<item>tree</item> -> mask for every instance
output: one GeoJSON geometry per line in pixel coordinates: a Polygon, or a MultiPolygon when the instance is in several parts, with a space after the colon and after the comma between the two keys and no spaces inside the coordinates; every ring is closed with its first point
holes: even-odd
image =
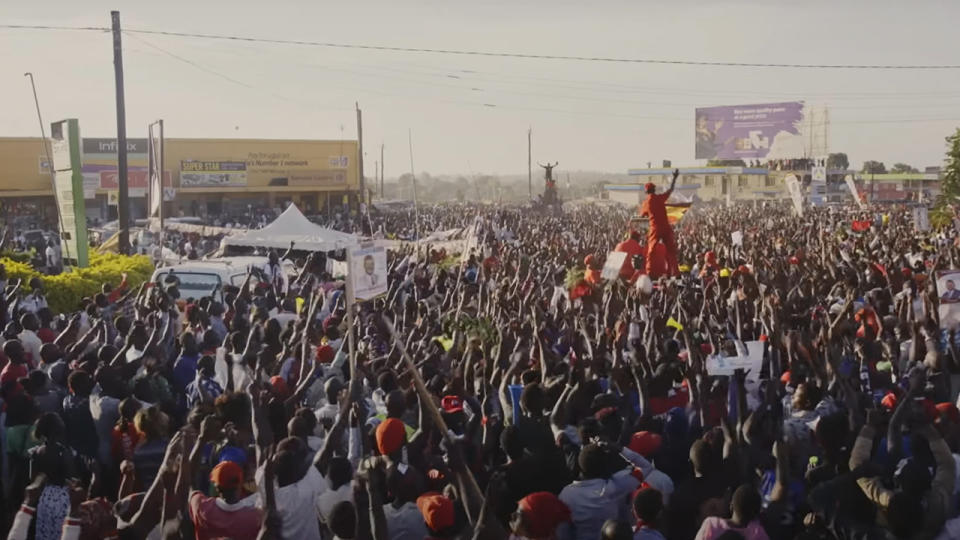
{"type": "Polygon", "coordinates": [[[960,127],[954,133],[946,138],[948,148],[943,173],[943,178],[941,184],[941,197],[945,197],[951,205],[956,201],[955,197],[960,195],[960,127]]]}
{"type": "Polygon", "coordinates": [[[875,174],[884,174],[887,172],[884,164],[881,162],[871,160],[864,162],[862,173],[875,174]]]}
{"type": "Polygon", "coordinates": [[[848,156],[844,153],[832,153],[828,155],[827,164],[827,168],[837,170],[835,169],[845,170],[849,168],[849,163],[848,156]]]}
{"type": "Polygon", "coordinates": [[[920,172],[915,168],[908,164],[902,163],[895,163],[891,169],[891,172],[903,174],[904,173],[915,173],[920,172]]]}

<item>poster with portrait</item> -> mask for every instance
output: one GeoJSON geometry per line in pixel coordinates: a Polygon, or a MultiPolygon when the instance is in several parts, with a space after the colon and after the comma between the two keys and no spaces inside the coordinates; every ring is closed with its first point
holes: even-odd
{"type": "Polygon", "coordinates": [[[939,315],[941,328],[945,330],[949,330],[960,326],[960,270],[956,269],[937,271],[936,278],[937,293],[939,300],[939,315]]]}
{"type": "Polygon", "coordinates": [[[359,300],[369,300],[387,292],[387,271],[386,248],[382,246],[361,246],[349,248],[349,278],[352,284],[353,296],[359,300]]]}

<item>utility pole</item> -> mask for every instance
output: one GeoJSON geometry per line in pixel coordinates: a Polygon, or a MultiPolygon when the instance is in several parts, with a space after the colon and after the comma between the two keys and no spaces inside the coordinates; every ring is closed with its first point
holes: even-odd
{"type": "Polygon", "coordinates": [[[357,119],[358,145],[358,165],[359,171],[360,203],[362,204],[366,202],[366,193],[364,173],[363,152],[362,118],[362,113],[357,102],[355,102],[357,119]]]}
{"type": "Polygon", "coordinates": [[[529,198],[532,199],[532,128],[528,128],[528,186],[529,198]]]}
{"type": "Polygon", "coordinates": [[[379,164],[380,168],[380,190],[381,198],[385,198],[384,185],[384,145],[382,142],[381,147],[380,160],[379,164]]]}
{"type": "MultiPolygon", "coordinates": [[[[29,77],[34,98],[41,134],[41,141],[51,177],[51,187],[56,195],[56,168],[53,162],[48,141],[45,134],[45,128],[43,122],[34,79],[32,72],[28,72],[23,75],[29,77]]],[[[59,203],[56,207],[58,217],[59,231],[61,237],[64,232],[64,225],[59,203]]],[[[71,254],[67,242],[61,242],[67,259],[76,257],[76,254],[71,254]]],[[[54,200],[58,200],[56,196],[54,200]]]]}
{"type": "Polygon", "coordinates": [[[127,144],[125,124],[125,107],[123,73],[120,16],[119,11],[111,11],[116,95],[117,129],[118,182],[119,252],[128,255],[130,251],[129,226],[129,197],[127,151],[127,144]]]}
{"type": "Polygon", "coordinates": [[[410,160],[413,194],[415,217],[415,237],[418,242],[420,238],[419,233],[420,233],[419,222],[419,209],[417,193],[417,184],[414,165],[412,145],[412,130],[408,129],[408,136],[410,160]]]}

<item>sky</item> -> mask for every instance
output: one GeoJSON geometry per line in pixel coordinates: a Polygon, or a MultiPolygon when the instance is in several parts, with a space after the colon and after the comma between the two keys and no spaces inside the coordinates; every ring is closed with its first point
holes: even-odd
{"type": "MultiPolygon", "coordinates": [[[[416,171],[437,174],[514,174],[527,172],[527,129],[532,129],[533,161],[560,161],[556,172],[584,170],[618,173],[667,159],[680,166],[703,164],[694,159],[694,111],[695,107],[800,100],[830,109],[829,151],[847,153],[856,168],[869,159],[920,167],[942,164],[946,136],[960,126],[960,70],[867,70],[689,66],[465,56],[260,43],[125,33],[123,37],[127,136],[145,137],[147,124],[162,117],[167,137],[334,139],[356,137],[355,102],[362,108],[366,163],[373,164],[383,144],[388,179],[411,170],[410,141],[416,171]]],[[[0,23],[108,27],[111,10],[120,6],[123,28],[369,45],[534,54],[764,63],[841,64],[960,64],[955,25],[960,16],[960,1],[920,0],[907,4],[899,0],[728,1],[724,0],[621,1],[391,0],[151,1],[47,0],[45,2],[0,2],[0,23]]],[[[78,117],[83,136],[108,137],[117,134],[111,37],[105,32],[0,29],[0,136],[37,136],[39,129],[26,70],[35,74],[44,122],[78,117]]]]}

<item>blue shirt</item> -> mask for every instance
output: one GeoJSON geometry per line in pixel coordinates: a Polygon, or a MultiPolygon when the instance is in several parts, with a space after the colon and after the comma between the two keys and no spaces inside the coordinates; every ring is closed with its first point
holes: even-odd
{"type": "Polygon", "coordinates": [[[197,363],[199,359],[199,354],[194,355],[183,355],[175,362],[173,370],[173,377],[176,389],[179,391],[185,390],[190,383],[195,379],[197,370],[197,363]]]}

